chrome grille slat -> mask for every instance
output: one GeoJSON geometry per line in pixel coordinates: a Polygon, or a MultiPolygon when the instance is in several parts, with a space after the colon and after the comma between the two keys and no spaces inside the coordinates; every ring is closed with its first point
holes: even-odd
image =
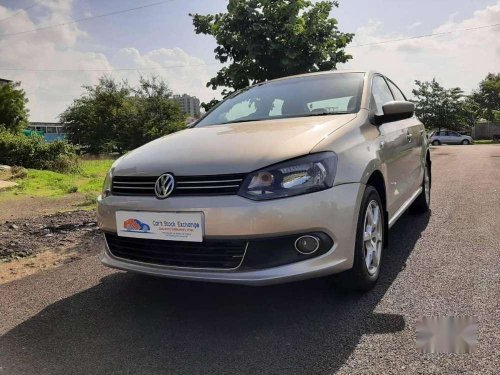
{"type": "Polygon", "coordinates": [[[115,184],[122,185],[128,185],[132,184],[137,185],[149,185],[153,187],[154,187],[155,183],[156,182],[124,182],[116,181],[115,184]]]}
{"type": "Polygon", "coordinates": [[[209,181],[182,181],[177,183],[180,184],[194,184],[211,183],[223,183],[236,182],[240,182],[243,180],[241,179],[234,179],[232,180],[227,180],[209,181]]]}
{"type": "Polygon", "coordinates": [[[115,188],[122,189],[147,189],[151,190],[149,189],[154,189],[154,187],[150,187],[134,186],[119,186],[121,187],[117,187],[115,188]]]}
{"type": "MultiPolygon", "coordinates": [[[[229,175],[225,175],[182,176],[175,176],[175,188],[170,196],[204,196],[233,195],[237,194],[240,186],[247,174],[233,174],[229,175]]],[[[156,181],[159,176],[114,176],[112,183],[112,194],[122,196],[155,196],[155,185],[156,181]]]]}
{"type": "Polygon", "coordinates": [[[175,189],[203,189],[226,188],[239,187],[239,185],[221,185],[219,186],[202,186],[182,187],[178,187],[175,189]]]}

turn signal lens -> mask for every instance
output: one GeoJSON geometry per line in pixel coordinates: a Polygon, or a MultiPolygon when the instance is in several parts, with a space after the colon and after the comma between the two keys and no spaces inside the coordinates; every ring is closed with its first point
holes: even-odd
{"type": "Polygon", "coordinates": [[[113,168],[111,168],[106,175],[102,190],[102,198],[105,198],[111,195],[112,180],[113,168]]]}

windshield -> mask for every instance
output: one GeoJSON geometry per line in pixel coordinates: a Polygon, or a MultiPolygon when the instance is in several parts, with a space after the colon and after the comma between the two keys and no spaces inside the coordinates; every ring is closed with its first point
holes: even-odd
{"type": "Polygon", "coordinates": [[[343,114],[358,112],[360,104],[364,73],[336,73],[334,74],[324,74],[292,78],[259,84],[243,90],[229,97],[200,120],[195,126],[200,127],[229,123],[233,123],[295,117],[343,114]]]}

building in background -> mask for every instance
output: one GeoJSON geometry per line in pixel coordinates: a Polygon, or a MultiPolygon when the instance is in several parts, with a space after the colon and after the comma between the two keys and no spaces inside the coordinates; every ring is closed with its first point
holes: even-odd
{"type": "Polygon", "coordinates": [[[65,139],[64,124],[60,123],[40,122],[30,122],[28,126],[27,132],[35,132],[43,136],[46,141],[48,142],[65,139]]]}
{"type": "Polygon", "coordinates": [[[173,98],[175,100],[179,103],[182,111],[187,114],[191,117],[198,118],[200,117],[200,100],[196,97],[185,94],[181,95],[174,95],[173,98]]]}

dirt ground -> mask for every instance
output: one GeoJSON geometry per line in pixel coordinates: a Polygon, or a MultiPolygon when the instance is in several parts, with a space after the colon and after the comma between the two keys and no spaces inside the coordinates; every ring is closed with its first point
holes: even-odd
{"type": "MultiPolygon", "coordinates": [[[[43,212],[44,207],[34,207],[29,216],[23,215],[21,211],[12,210],[12,204],[7,215],[18,218],[5,221],[0,220],[0,284],[15,280],[42,270],[51,268],[77,260],[90,255],[96,254],[102,247],[103,240],[95,220],[95,211],[86,211],[82,210],[56,213],[48,215],[39,215],[39,212],[43,212]]],[[[53,201],[58,202],[55,206],[65,206],[59,201],[53,201]]],[[[54,206],[46,208],[54,210],[54,206]]],[[[5,211],[0,211],[5,217],[5,211]]]]}
{"type": "Polygon", "coordinates": [[[0,192],[0,224],[8,220],[12,220],[38,217],[36,216],[51,214],[60,211],[74,210],[79,208],[85,200],[84,194],[76,193],[67,195],[63,197],[54,198],[48,197],[31,197],[23,196],[4,198],[0,192]]]}

